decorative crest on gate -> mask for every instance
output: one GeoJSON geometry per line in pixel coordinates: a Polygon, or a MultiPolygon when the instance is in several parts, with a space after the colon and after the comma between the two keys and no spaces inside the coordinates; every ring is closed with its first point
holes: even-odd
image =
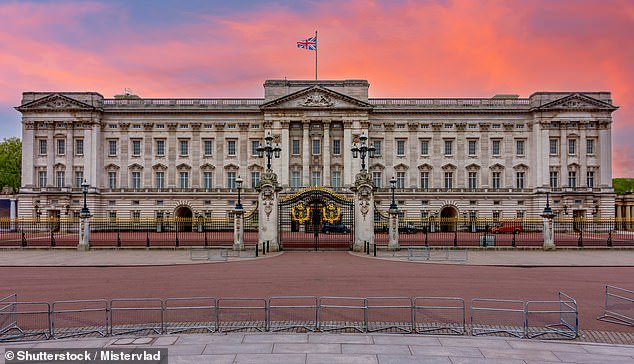
{"type": "Polygon", "coordinates": [[[291,216],[292,214],[292,219],[293,221],[297,221],[299,223],[303,223],[309,220],[310,218],[310,207],[306,207],[304,203],[302,202],[301,202],[296,205],[292,207],[291,216]]]}
{"type": "Polygon", "coordinates": [[[336,206],[335,205],[335,204],[331,202],[322,208],[322,212],[323,220],[328,222],[332,224],[340,220],[341,214],[341,208],[336,206]]]}

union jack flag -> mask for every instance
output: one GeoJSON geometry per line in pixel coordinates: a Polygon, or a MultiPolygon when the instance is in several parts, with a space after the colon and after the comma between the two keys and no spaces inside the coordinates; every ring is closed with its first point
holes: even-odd
{"type": "Polygon", "coordinates": [[[306,39],[305,40],[297,41],[297,47],[300,48],[308,50],[317,50],[317,36],[313,36],[306,39]]]}

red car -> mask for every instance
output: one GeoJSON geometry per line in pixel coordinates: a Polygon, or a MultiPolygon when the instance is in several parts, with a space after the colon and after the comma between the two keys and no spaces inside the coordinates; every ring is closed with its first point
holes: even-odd
{"type": "Polygon", "coordinates": [[[497,225],[490,228],[490,232],[495,234],[504,233],[510,233],[517,234],[523,231],[522,221],[512,220],[507,221],[502,221],[497,225]]]}

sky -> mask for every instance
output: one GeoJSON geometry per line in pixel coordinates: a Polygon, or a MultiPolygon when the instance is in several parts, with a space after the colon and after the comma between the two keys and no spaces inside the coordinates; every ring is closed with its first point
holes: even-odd
{"type": "Polygon", "coordinates": [[[621,108],[613,114],[613,177],[634,177],[634,80],[634,1],[630,0],[517,0],[419,0],[336,0],[272,1],[244,0],[222,1],[198,0],[18,1],[0,0],[0,139],[21,135],[20,114],[13,108],[19,105],[23,91],[97,91],[108,99],[128,88],[142,97],[263,97],[263,82],[267,79],[314,79],[314,53],[296,48],[296,42],[319,32],[319,79],[367,79],[370,83],[370,97],[490,97],[496,94],[518,94],[524,98],[537,91],[610,91],[615,105],[621,108]]]}

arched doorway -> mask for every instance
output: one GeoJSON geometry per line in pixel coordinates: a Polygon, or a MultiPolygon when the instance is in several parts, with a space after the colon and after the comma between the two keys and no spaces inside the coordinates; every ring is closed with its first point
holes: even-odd
{"type": "Polygon", "coordinates": [[[456,208],[452,206],[447,206],[442,208],[440,212],[441,224],[441,231],[448,232],[452,232],[456,231],[457,226],[457,222],[458,212],[456,208]]]}
{"type": "Polygon", "coordinates": [[[192,220],[193,214],[191,209],[187,206],[180,206],[175,209],[174,215],[176,219],[177,231],[192,231],[192,220]]]}

